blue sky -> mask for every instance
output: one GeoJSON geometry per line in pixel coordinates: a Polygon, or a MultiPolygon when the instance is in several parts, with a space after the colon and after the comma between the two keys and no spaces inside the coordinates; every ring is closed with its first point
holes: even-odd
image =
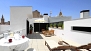
{"type": "MultiPolygon", "coordinates": [[[[52,12],[52,16],[55,16],[59,14],[61,8],[61,10],[64,16],[72,16],[72,19],[76,19],[80,17],[80,11],[83,10],[89,9],[91,12],[91,0],[0,0],[0,19],[3,13],[5,20],[6,21],[10,20],[10,6],[32,6],[33,10],[36,10],[40,11],[41,14],[45,13],[49,13],[47,14],[51,15],[49,14],[51,9],[52,12]]],[[[90,14],[91,16],[91,13],[90,14]]]]}

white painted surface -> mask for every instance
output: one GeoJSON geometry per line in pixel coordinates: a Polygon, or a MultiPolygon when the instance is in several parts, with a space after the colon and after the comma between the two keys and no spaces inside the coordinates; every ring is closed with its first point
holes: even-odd
{"type": "Polygon", "coordinates": [[[80,18],[83,18],[83,13],[84,12],[80,13],[80,18]]]}
{"type": "Polygon", "coordinates": [[[16,30],[25,29],[24,34],[26,34],[26,19],[29,18],[33,18],[32,13],[32,7],[30,6],[22,7],[24,6],[11,6],[10,9],[10,23],[11,29],[12,31],[16,30]]]}
{"type": "Polygon", "coordinates": [[[71,16],[65,17],[67,16],[62,16],[64,17],[49,17],[50,24],[51,22],[55,22],[64,21],[68,21],[71,20],[71,16]]]}
{"type": "Polygon", "coordinates": [[[80,14],[80,18],[89,18],[90,16],[90,12],[81,12],[80,14]]]}
{"type": "Polygon", "coordinates": [[[63,38],[63,36],[64,30],[56,28],[49,28],[49,30],[54,30],[54,34],[59,37],[62,38],[63,38]]]}
{"type": "Polygon", "coordinates": [[[49,16],[48,15],[44,15],[43,17],[45,21],[45,23],[48,23],[48,20],[49,16]]]}
{"type": "Polygon", "coordinates": [[[82,26],[91,27],[91,18],[87,19],[82,19],[69,21],[65,21],[64,24],[64,37],[66,37],[66,38],[74,41],[81,44],[86,44],[91,43],[91,33],[85,32],[83,32],[79,31],[81,32],[77,31],[73,31],[71,30],[71,26],[82,26]]]}
{"type": "Polygon", "coordinates": [[[0,33],[4,32],[10,29],[10,25],[0,25],[0,33]]]}

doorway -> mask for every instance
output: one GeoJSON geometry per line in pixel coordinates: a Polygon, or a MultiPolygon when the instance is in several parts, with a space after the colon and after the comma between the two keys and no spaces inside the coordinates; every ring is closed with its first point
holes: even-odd
{"type": "Polygon", "coordinates": [[[29,22],[30,21],[26,20],[26,30],[27,36],[29,33],[29,22]]]}
{"type": "Polygon", "coordinates": [[[34,32],[41,32],[43,28],[44,29],[46,30],[46,26],[47,24],[49,28],[49,23],[34,23],[34,32]]]}

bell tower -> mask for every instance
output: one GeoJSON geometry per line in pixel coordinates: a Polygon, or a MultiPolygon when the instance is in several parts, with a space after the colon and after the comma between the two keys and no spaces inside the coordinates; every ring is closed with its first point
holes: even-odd
{"type": "Polygon", "coordinates": [[[62,13],[60,9],[59,17],[60,16],[62,16],[62,13]]]}
{"type": "Polygon", "coordinates": [[[2,24],[4,24],[4,18],[2,14],[1,23],[2,24]]]}

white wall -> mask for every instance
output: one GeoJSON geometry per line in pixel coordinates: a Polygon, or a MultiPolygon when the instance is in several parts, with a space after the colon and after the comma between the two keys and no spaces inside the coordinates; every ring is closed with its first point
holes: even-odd
{"type": "Polygon", "coordinates": [[[80,14],[80,18],[89,18],[90,16],[90,12],[81,12],[80,14]]]}
{"type": "Polygon", "coordinates": [[[85,32],[83,32],[79,31],[81,32],[77,31],[73,31],[71,30],[71,26],[82,26],[91,27],[91,18],[87,19],[81,19],[69,21],[65,21],[64,24],[64,37],[66,37],[66,38],[74,41],[80,44],[84,44],[91,43],[91,33],[85,32]]]}
{"type": "Polygon", "coordinates": [[[45,21],[45,23],[48,23],[48,17],[49,19],[48,15],[44,15],[43,17],[45,21]]]}
{"type": "Polygon", "coordinates": [[[0,33],[4,32],[10,29],[10,25],[0,25],[0,33]]]}
{"type": "Polygon", "coordinates": [[[64,16],[65,17],[49,17],[49,21],[52,22],[56,22],[63,21],[67,21],[71,20],[71,17],[69,15],[68,17],[64,16]]]}
{"type": "Polygon", "coordinates": [[[50,28],[49,26],[49,30],[54,30],[54,34],[57,36],[61,38],[63,38],[63,36],[64,30],[56,28],[50,28]]]}
{"type": "MultiPolygon", "coordinates": [[[[21,6],[11,6],[10,9],[10,22],[11,30],[15,31],[14,30],[27,29],[26,28],[26,19],[29,18],[33,18],[32,13],[32,7],[30,6],[23,6],[25,7],[21,6]]],[[[25,34],[26,34],[26,30],[25,30],[25,34]]]]}

